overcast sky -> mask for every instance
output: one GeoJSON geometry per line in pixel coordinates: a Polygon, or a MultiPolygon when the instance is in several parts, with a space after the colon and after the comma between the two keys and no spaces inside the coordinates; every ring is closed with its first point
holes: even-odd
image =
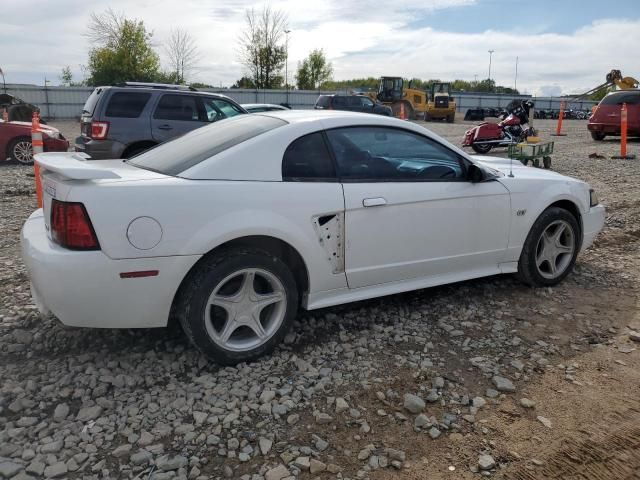
{"type": "MultiPolygon", "coordinates": [[[[334,65],[334,79],[387,75],[410,77],[470,80],[488,78],[489,49],[494,50],[491,76],[499,85],[514,86],[516,57],[519,57],[518,88],[531,94],[546,95],[585,91],[603,82],[606,72],[617,67],[623,74],[640,78],[640,0],[620,0],[604,3],[600,0],[395,0],[391,1],[357,0],[274,0],[268,4],[287,13],[291,33],[289,39],[289,77],[292,82],[296,64],[314,48],[323,48],[334,65]]],[[[62,67],[70,66],[77,81],[83,77],[82,65],[86,64],[90,46],[83,36],[91,12],[100,12],[109,7],[144,21],[166,67],[161,47],[173,26],[187,29],[197,42],[201,54],[200,69],[191,80],[229,87],[244,73],[237,54],[237,39],[244,26],[243,13],[249,7],[261,8],[266,3],[240,0],[0,0],[0,64],[8,83],[42,83],[45,77],[57,85],[62,67]]]]}

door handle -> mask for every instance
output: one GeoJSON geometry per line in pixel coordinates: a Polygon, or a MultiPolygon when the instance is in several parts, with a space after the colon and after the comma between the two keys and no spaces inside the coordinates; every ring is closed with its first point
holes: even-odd
{"type": "Polygon", "coordinates": [[[363,206],[366,207],[370,207],[381,206],[386,205],[387,202],[385,198],[381,197],[376,197],[374,198],[367,198],[363,199],[363,206]]]}
{"type": "Polygon", "coordinates": [[[171,130],[173,127],[167,124],[156,127],[161,130],[171,130]]]}

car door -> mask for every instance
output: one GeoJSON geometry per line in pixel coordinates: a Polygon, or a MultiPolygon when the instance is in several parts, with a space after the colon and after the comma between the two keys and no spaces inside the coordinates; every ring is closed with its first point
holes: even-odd
{"type": "Polygon", "coordinates": [[[431,278],[440,283],[496,273],[507,246],[510,211],[510,198],[507,189],[497,181],[472,183],[466,179],[467,160],[435,140],[408,130],[374,126],[361,126],[328,130],[327,137],[334,153],[344,192],[346,241],[345,266],[349,288],[355,288],[419,278],[431,278]]]}
{"type": "Polygon", "coordinates": [[[198,96],[194,95],[176,94],[168,93],[161,96],[156,106],[151,119],[152,138],[160,143],[164,142],[188,132],[206,124],[208,121],[203,111],[203,107],[198,96]]]}
{"type": "Polygon", "coordinates": [[[375,104],[374,103],[370,98],[363,96],[358,96],[358,98],[360,102],[360,111],[364,112],[365,113],[373,113],[375,104]]]}

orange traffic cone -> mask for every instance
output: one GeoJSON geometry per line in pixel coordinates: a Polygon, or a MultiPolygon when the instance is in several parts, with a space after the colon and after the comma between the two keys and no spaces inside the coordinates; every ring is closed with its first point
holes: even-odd
{"type": "Polygon", "coordinates": [[[555,134],[552,134],[552,136],[566,136],[566,134],[561,133],[563,120],[564,113],[565,103],[566,102],[562,101],[560,103],[560,108],[557,125],[555,134]]]}
{"type": "Polygon", "coordinates": [[[401,102],[400,106],[400,110],[399,117],[401,120],[406,120],[405,107],[404,102],[401,102]]]}
{"type": "Polygon", "coordinates": [[[37,208],[42,208],[43,205],[42,200],[42,188],[40,176],[39,166],[34,156],[39,153],[43,153],[43,139],[42,132],[40,129],[39,117],[38,112],[34,111],[32,118],[32,128],[31,132],[32,140],[32,153],[34,157],[34,171],[36,195],[37,208]]]}
{"type": "Polygon", "coordinates": [[[626,103],[623,103],[621,110],[621,133],[620,156],[612,156],[613,159],[635,159],[635,155],[627,155],[627,140],[628,118],[628,112],[627,108],[626,103]]]}

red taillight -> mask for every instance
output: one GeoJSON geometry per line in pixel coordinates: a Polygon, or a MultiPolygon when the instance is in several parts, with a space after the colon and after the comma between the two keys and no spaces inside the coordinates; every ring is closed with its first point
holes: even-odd
{"type": "Polygon", "coordinates": [[[78,202],[64,202],[52,199],[51,210],[51,229],[53,241],[66,248],[76,250],[99,250],[100,247],[94,230],[85,208],[83,204],[78,202]]]}
{"type": "Polygon", "coordinates": [[[109,127],[109,122],[91,121],[91,138],[98,140],[106,139],[109,127]]]}

